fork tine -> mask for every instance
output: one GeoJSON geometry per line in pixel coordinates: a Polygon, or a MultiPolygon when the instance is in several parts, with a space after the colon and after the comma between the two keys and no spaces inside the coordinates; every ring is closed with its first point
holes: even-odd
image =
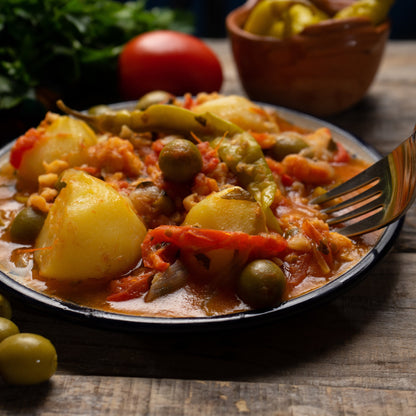
{"type": "Polygon", "coordinates": [[[330,219],[326,222],[330,225],[333,225],[359,217],[376,209],[383,206],[384,199],[382,194],[378,197],[367,204],[359,207],[342,215],[337,216],[330,219]]]}
{"type": "Polygon", "coordinates": [[[332,206],[327,207],[321,210],[323,212],[328,214],[331,213],[336,212],[349,207],[353,205],[357,204],[377,195],[382,192],[382,188],[380,186],[380,182],[378,182],[370,188],[356,195],[337,204],[332,206]]]}
{"type": "MultiPolygon", "coordinates": [[[[373,231],[381,228],[380,222],[383,220],[385,214],[383,210],[382,210],[370,216],[365,218],[361,220],[348,225],[340,229],[335,230],[341,234],[350,237],[359,235],[364,233],[373,231]]],[[[383,226],[384,226],[389,224],[385,222],[383,226]]]]}
{"type": "Polygon", "coordinates": [[[354,236],[373,231],[386,226],[402,217],[416,198],[416,125],[413,133],[389,154],[346,182],[311,201],[312,204],[321,204],[355,191],[359,191],[363,187],[367,187],[362,192],[354,194],[351,198],[347,198],[335,205],[322,209],[326,214],[334,213],[349,208],[353,208],[327,220],[328,225],[338,225],[337,232],[347,236],[354,236]],[[340,228],[338,224],[355,220],[340,228]]]}
{"type": "Polygon", "coordinates": [[[317,197],[310,201],[313,204],[322,204],[344,195],[350,192],[357,190],[374,182],[379,179],[379,175],[380,169],[388,168],[388,161],[386,156],[375,163],[365,170],[340,185],[317,197]]]}

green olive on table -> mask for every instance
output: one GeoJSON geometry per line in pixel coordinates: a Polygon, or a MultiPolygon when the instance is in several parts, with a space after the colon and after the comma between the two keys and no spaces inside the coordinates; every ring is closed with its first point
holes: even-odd
{"type": "Polygon", "coordinates": [[[295,154],[299,153],[303,149],[308,147],[308,145],[298,134],[294,133],[287,133],[280,135],[277,139],[275,143],[270,150],[272,155],[275,160],[280,161],[284,159],[284,157],[290,154],[295,154]]]}
{"type": "Polygon", "coordinates": [[[0,317],[5,317],[3,318],[11,319],[12,315],[12,310],[9,302],[8,299],[1,294],[0,295],[0,317]]]}
{"type": "Polygon", "coordinates": [[[195,144],[188,140],[179,138],[175,138],[166,144],[162,149],[159,156],[159,166],[165,178],[172,181],[179,182],[189,182],[202,168],[203,163],[201,154],[195,144]]]}
{"type": "Polygon", "coordinates": [[[28,333],[19,333],[9,336],[0,343],[0,374],[6,383],[16,385],[27,385],[40,383],[46,381],[55,373],[57,366],[57,356],[55,348],[49,340],[39,335],[28,333]]]}
{"type": "Polygon", "coordinates": [[[263,308],[275,306],[281,302],[282,297],[286,284],[286,279],[283,272],[280,267],[270,260],[265,260],[259,259],[251,262],[244,268],[239,278],[238,283],[237,292],[241,299],[249,305],[255,308],[263,308]]]}
{"type": "Polygon", "coordinates": [[[46,217],[44,213],[37,211],[30,207],[25,207],[18,213],[14,219],[11,224],[10,231],[10,236],[12,241],[17,243],[28,244],[33,243],[38,235],[42,227],[46,217]]]}
{"type": "Polygon", "coordinates": [[[10,320],[6,318],[2,317],[0,317],[0,342],[12,335],[18,334],[19,330],[17,326],[10,320]]]}

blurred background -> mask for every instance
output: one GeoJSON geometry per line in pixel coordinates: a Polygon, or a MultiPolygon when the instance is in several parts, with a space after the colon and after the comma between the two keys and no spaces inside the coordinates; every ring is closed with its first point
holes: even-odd
{"type": "Polygon", "coordinates": [[[416,38],[416,0],[397,0],[393,7],[391,11],[390,16],[392,23],[392,27],[391,38],[396,39],[412,39],[416,38]]]}
{"type": "MultiPolygon", "coordinates": [[[[93,104],[119,101],[116,79],[117,71],[117,57],[126,41],[139,33],[157,29],[170,29],[191,33],[202,38],[226,38],[225,19],[230,11],[242,5],[246,0],[151,0],[134,2],[102,0],[89,1],[43,0],[0,0],[0,143],[7,142],[39,122],[47,110],[53,110],[57,97],[65,97],[67,103],[78,108],[86,108],[93,104]],[[121,12],[116,8],[122,6],[126,9],[121,12]]],[[[392,25],[390,39],[416,39],[416,0],[396,0],[390,13],[392,25]]]]}

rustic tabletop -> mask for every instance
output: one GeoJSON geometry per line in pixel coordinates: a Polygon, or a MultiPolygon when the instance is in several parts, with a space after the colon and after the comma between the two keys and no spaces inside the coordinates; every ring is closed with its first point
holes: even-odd
{"type": "MultiPolygon", "coordinates": [[[[0,383],[0,415],[7,415],[194,415],[233,415],[237,414],[310,416],[341,415],[416,415],[416,206],[408,214],[402,232],[393,249],[358,286],[330,302],[290,318],[258,327],[215,332],[176,334],[125,332],[95,328],[40,311],[20,300],[11,298],[15,321],[22,331],[39,333],[49,338],[55,344],[59,358],[58,371],[48,383],[29,387],[10,387],[0,383]]],[[[416,120],[416,41],[390,41],[376,80],[365,99],[354,108],[327,120],[359,137],[385,155],[410,134],[416,120]]],[[[225,72],[224,93],[243,94],[234,68],[228,43],[223,39],[209,42],[222,59],[225,72]]]]}

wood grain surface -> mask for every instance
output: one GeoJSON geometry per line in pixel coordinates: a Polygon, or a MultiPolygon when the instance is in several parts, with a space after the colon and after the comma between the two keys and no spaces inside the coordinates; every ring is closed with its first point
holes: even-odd
{"type": "MultiPolygon", "coordinates": [[[[285,320],[258,327],[216,332],[176,334],[131,333],[94,328],[40,311],[17,299],[11,299],[14,312],[14,319],[22,331],[39,333],[51,339],[58,352],[59,362],[58,371],[47,384],[27,387],[12,387],[0,383],[0,415],[164,415],[216,415],[332,416],[337,415],[412,416],[416,415],[416,209],[411,207],[400,236],[392,250],[359,285],[332,301],[285,320]]],[[[356,135],[382,153],[387,153],[408,136],[416,122],[416,41],[390,41],[377,77],[367,96],[355,108],[327,120],[356,135]]],[[[209,43],[221,57],[225,73],[224,93],[242,93],[227,40],[214,40],[209,43]]]]}

